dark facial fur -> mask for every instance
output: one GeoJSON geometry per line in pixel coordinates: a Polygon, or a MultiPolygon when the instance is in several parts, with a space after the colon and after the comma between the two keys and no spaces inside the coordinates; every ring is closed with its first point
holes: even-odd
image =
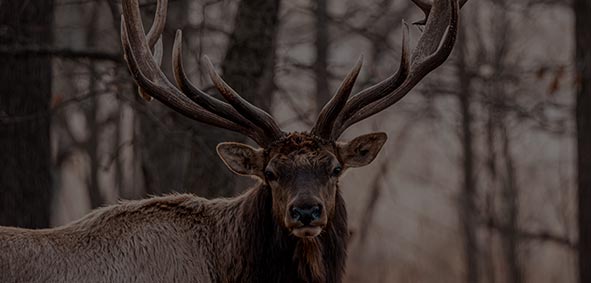
{"type": "Polygon", "coordinates": [[[273,197],[273,209],[276,220],[291,232],[305,234],[297,229],[303,226],[309,227],[317,233],[321,231],[333,217],[338,186],[338,178],[340,174],[334,174],[335,168],[342,166],[336,156],[336,146],[334,142],[326,141],[305,133],[292,133],[274,144],[265,150],[265,182],[271,189],[273,197]],[[306,225],[293,219],[291,212],[294,207],[312,207],[319,206],[319,218],[306,225]]]}

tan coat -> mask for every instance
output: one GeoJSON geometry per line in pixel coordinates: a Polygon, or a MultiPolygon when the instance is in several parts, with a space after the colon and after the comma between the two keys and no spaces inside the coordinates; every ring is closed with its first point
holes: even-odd
{"type": "MultiPolygon", "coordinates": [[[[295,261],[311,257],[306,255],[297,256],[299,241],[284,233],[275,225],[271,215],[271,196],[268,188],[259,185],[238,198],[209,200],[186,194],[151,198],[144,200],[124,202],[120,204],[98,209],[81,219],[65,226],[51,229],[33,230],[5,227],[0,227],[0,282],[279,282],[302,282],[307,280],[298,275],[308,263],[295,261]]],[[[332,233],[346,232],[346,225],[338,230],[329,228],[324,238],[316,240],[315,245],[324,241],[336,242],[330,246],[342,246],[342,252],[330,252],[340,257],[336,262],[329,261],[325,263],[327,269],[333,269],[327,276],[327,282],[340,282],[344,261],[344,244],[332,233]]],[[[317,253],[324,258],[320,245],[318,249],[310,252],[317,253]]]]}

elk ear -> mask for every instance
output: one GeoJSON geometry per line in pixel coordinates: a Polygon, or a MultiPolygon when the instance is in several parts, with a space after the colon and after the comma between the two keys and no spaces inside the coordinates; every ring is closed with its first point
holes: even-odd
{"type": "Polygon", "coordinates": [[[216,149],[218,154],[222,160],[230,170],[237,174],[241,175],[263,177],[263,149],[255,149],[245,144],[230,142],[219,143],[216,149]]]}
{"type": "Polygon", "coordinates": [[[367,165],[373,161],[381,149],[387,139],[387,135],[381,131],[377,133],[372,133],[360,136],[349,142],[340,142],[337,144],[338,148],[338,154],[341,161],[348,167],[359,167],[367,165]]]}

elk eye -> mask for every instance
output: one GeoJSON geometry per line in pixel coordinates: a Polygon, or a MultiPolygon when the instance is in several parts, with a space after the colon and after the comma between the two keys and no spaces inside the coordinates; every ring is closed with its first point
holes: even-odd
{"type": "Polygon", "coordinates": [[[338,166],[334,168],[331,174],[334,177],[339,176],[342,170],[342,167],[340,166],[338,166]]]}
{"type": "Polygon", "coordinates": [[[276,180],[276,176],[272,171],[266,170],[264,173],[265,177],[268,181],[272,181],[276,180]]]}

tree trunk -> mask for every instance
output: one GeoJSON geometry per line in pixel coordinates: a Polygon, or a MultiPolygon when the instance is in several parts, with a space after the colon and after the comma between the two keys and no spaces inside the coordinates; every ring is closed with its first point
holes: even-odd
{"type": "MultiPolygon", "coordinates": [[[[244,0],[239,3],[233,31],[230,37],[230,42],[222,64],[223,77],[225,81],[243,97],[255,105],[267,111],[270,110],[274,85],[275,48],[278,23],[279,0],[244,0]]],[[[215,154],[215,148],[218,143],[225,141],[246,141],[243,136],[223,130],[200,127],[197,132],[202,143],[192,145],[189,163],[189,174],[185,180],[185,188],[200,188],[198,193],[206,197],[227,196],[234,195],[247,187],[250,183],[250,179],[233,175],[215,154]]]]}
{"type": "MultiPolygon", "coordinates": [[[[501,122],[502,142],[505,174],[502,187],[503,205],[504,220],[502,224],[504,228],[502,234],[505,260],[508,269],[507,274],[507,283],[522,283],[522,271],[519,254],[518,215],[519,217],[519,197],[517,183],[516,171],[511,150],[510,140],[506,122],[501,117],[501,122]]],[[[502,117],[506,117],[507,113],[501,113],[502,117]]]]}
{"type": "MultiPolygon", "coordinates": [[[[49,57],[0,55],[0,159],[2,163],[0,171],[0,225],[5,225],[34,228],[49,227],[52,192],[49,127],[50,121],[49,111],[51,95],[51,62],[49,57]]],[[[18,45],[47,46],[52,40],[53,0],[43,1],[0,1],[0,45],[17,48],[18,45]]]]}
{"type": "Polygon", "coordinates": [[[275,49],[278,24],[279,0],[242,0],[239,5],[236,17],[234,30],[230,37],[230,43],[222,65],[224,80],[231,86],[243,97],[264,110],[269,111],[272,103],[271,93],[274,88],[274,73],[275,49]]]}
{"type": "MultiPolygon", "coordinates": [[[[235,179],[220,159],[216,156],[215,147],[220,142],[230,140],[239,140],[238,136],[228,131],[220,129],[191,120],[157,103],[152,102],[147,106],[160,110],[158,116],[176,126],[171,129],[164,127],[153,117],[142,115],[140,122],[140,130],[141,140],[145,141],[141,151],[142,167],[146,193],[152,195],[159,195],[172,192],[189,192],[204,197],[216,197],[222,195],[229,195],[225,188],[233,188],[235,184],[235,179]]],[[[171,66],[172,47],[176,30],[181,29],[188,24],[189,0],[181,0],[169,3],[166,27],[163,34],[164,53],[161,68],[169,78],[173,78],[171,66]]],[[[155,5],[146,10],[146,18],[153,17],[155,5]]],[[[193,33],[185,32],[185,38],[189,38],[193,33]]]]}
{"type": "MultiPolygon", "coordinates": [[[[484,217],[495,220],[496,216],[495,202],[498,183],[497,164],[497,155],[495,147],[496,141],[495,137],[496,137],[498,130],[497,121],[499,120],[498,116],[498,112],[494,103],[487,103],[486,106],[487,111],[486,124],[486,135],[485,139],[486,153],[486,169],[491,182],[485,197],[486,207],[484,217]]],[[[483,247],[486,252],[486,260],[485,277],[487,278],[488,282],[495,283],[497,278],[495,263],[495,258],[494,249],[495,251],[494,239],[496,234],[496,230],[491,224],[487,228],[487,236],[483,247]]]]}
{"type": "MultiPolygon", "coordinates": [[[[159,195],[172,192],[199,192],[191,188],[187,188],[183,185],[186,172],[192,170],[187,167],[187,162],[185,156],[189,155],[188,145],[194,142],[189,135],[198,123],[183,116],[155,101],[146,103],[146,107],[150,109],[150,113],[157,113],[156,116],[139,112],[139,138],[142,142],[138,153],[144,180],[146,194],[153,195],[159,195]],[[171,124],[176,126],[173,129],[166,126],[171,124]],[[169,121],[165,124],[161,124],[160,120],[169,121]]],[[[171,63],[172,46],[176,29],[181,29],[188,23],[188,0],[180,0],[178,1],[169,1],[167,19],[165,29],[162,35],[164,51],[161,67],[163,71],[169,78],[173,78],[172,74],[171,63]]],[[[142,10],[145,22],[150,22],[154,16],[156,5],[151,5],[142,10]]],[[[143,103],[143,99],[136,95],[136,99],[143,103]]]]}
{"type": "Polygon", "coordinates": [[[459,90],[458,97],[460,106],[462,131],[461,140],[463,152],[463,185],[460,198],[460,220],[462,224],[464,237],[464,249],[466,269],[466,282],[473,283],[479,281],[478,246],[476,231],[478,221],[475,206],[476,183],[474,171],[475,159],[474,155],[472,126],[473,118],[470,108],[471,102],[471,78],[467,71],[467,57],[465,48],[466,40],[465,29],[463,29],[460,34],[457,46],[458,57],[457,70],[457,74],[459,82],[459,90]]]}
{"type": "MultiPolygon", "coordinates": [[[[231,173],[217,156],[215,149],[218,143],[226,141],[245,142],[245,137],[232,132],[189,120],[166,109],[162,115],[179,127],[174,132],[191,133],[187,135],[173,135],[173,131],[161,127],[151,118],[142,117],[141,134],[146,142],[142,154],[142,169],[145,180],[147,194],[160,194],[172,191],[189,192],[205,197],[231,196],[243,189],[250,183],[250,179],[238,177],[231,173]]],[[[274,88],[273,69],[275,57],[275,40],[277,32],[279,0],[240,1],[235,20],[235,27],[230,37],[229,45],[224,59],[221,65],[224,80],[246,99],[252,103],[268,111],[271,105],[271,95],[274,88]]],[[[171,78],[170,61],[171,48],[175,30],[187,24],[188,1],[182,0],[170,4],[166,29],[164,33],[164,55],[162,67],[166,74],[171,78]]],[[[218,93],[211,94],[220,98],[218,93]]]]}
{"type": "Polygon", "coordinates": [[[577,78],[576,103],[578,174],[578,214],[579,236],[579,275],[580,282],[591,282],[591,165],[591,28],[591,3],[587,0],[575,0],[574,5],[575,17],[576,57],[575,61],[577,78]]]}
{"type": "Polygon", "coordinates": [[[314,69],[316,85],[316,97],[315,95],[316,109],[317,113],[319,113],[323,106],[330,98],[328,78],[328,65],[327,61],[328,53],[328,35],[327,28],[328,30],[327,0],[316,0],[315,15],[316,19],[315,26],[315,36],[316,58],[314,65],[314,69]]]}
{"type": "MultiPolygon", "coordinates": [[[[90,92],[89,107],[89,111],[86,113],[89,133],[88,138],[85,142],[86,150],[89,157],[90,166],[90,170],[87,183],[91,210],[97,208],[104,204],[104,200],[101,193],[98,179],[100,167],[99,144],[102,128],[97,120],[98,109],[97,86],[97,82],[98,74],[96,66],[96,61],[89,66],[89,88],[90,92]]],[[[90,21],[86,29],[86,43],[89,47],[98,45],[97,30],[97,26],[99,11],[99,3],[93,3],[90,21]]]]}

